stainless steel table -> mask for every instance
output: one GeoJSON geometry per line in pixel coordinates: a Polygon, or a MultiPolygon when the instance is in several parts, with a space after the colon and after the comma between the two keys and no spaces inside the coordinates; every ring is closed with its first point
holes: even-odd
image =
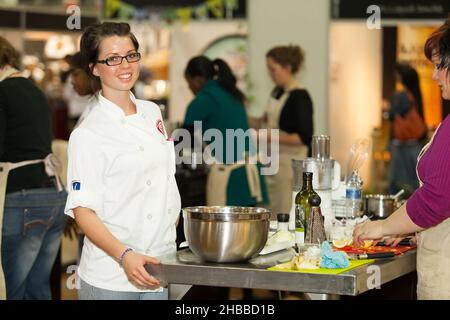
{"type": "Polygon", "coordinates": [[[211,263],[202,261],[187,248],[174,254],[161,257],[163,274],[169,284],[179,284],[213,286],[249,288],[322,294],[333,296],[340,295],[355,296],[374,288],[377,284],[381,285],[414,271],[416,267],[416,251],[410,251],[396,257],[387,259],[378,259],[374,263],[362,266],[344,273],[336,275],[312,274],[288,272],[270,271],[266,269],[282,262],[289,261],[295,253],[293,249],[286,250],[264,256],[259,256],[244,263],[226,264],[211,263]]]}

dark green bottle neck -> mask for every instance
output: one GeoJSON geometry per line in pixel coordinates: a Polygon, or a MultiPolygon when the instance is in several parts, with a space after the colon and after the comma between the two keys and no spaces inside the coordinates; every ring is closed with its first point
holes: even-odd
{"type": "Polygon", "coordinates": [[[312,180],[311,178],[307,178],[303,180],[303,184],[302,189],[305,190],[311,190],[313,189],[312,184],[312,180]]]}

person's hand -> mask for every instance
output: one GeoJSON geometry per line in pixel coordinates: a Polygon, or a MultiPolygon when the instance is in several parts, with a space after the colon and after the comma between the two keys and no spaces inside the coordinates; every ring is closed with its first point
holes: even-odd
{"type": "Polygon", "coordinates": [[[384,239],[384,242],[386,246],[395,247],[406,237],[404,236],[396,236],[392,237],[384,239]]]}
{"type": "MultiPolygon", "coordinates": [[[[385,239],[384,241],[386,245],[387,246],[396,247],[400,242],[406,238],[408,237],[406,236],[395,236],[397,237],[393,237],[385,239]]],[[[409,236],[411,245],[416,245],[417,243],[417,241],[416,236],[409,236]]]]}
{"type": "Polygon", "coordinates": [[[153,264],[159,264],[160,262],[158,259],[140,254],[133,251],[127,253],[124,257],[122,261],[122,265],[125,272],[130,282],[134,282],[136,284],[140,287],[144,288],[157,289],[159,286],[160,282],[149,274],[144,267],[146,263],[153,264]]]}
{"type": "Polygon", "coordinates": [[[383,232],[382,221],[368,221],[363,223],[356,226],[353,232],[353,242],[356,247],[362,246],[364,240],[374,240],[374,242],[380,241],[384,236],[383,232]]]}
{"type": "Polygon", "coordinates": [[[75,220],[68,216],[66,216],[64,230],[64,236],[67,236],[70,240],[77,239],[78,237],[78,227],[75,220]]]}

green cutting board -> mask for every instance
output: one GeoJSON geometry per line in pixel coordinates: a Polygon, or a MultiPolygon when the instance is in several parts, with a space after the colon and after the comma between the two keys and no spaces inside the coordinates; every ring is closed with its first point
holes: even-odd
{"type": "Polygon", "coordinates": [[[324,268],[314,269],[305,269],[295,270],[279,268],[275,266],[268,268],[268,270],[272,271],[293,272],[303,273],[320,274],[339,274],[353,269],[359,267],[363,265],[369,264],[375,261],[374,259],[363,259],[361,260],[351,260],[349,261],[350,263],[349,267],[345,268],[337,269],[328,269],[324,268]]]}

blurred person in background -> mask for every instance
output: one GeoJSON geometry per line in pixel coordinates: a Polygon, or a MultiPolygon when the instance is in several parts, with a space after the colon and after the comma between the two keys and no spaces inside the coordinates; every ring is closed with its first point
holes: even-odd
{"type": "Polygon", "coordinates": [[[268,202],[265,180],[260,173],[259,164],[249,164],[246,157],[256,155],[250,155],[250,144],[255,143],[245,136],[245,146],[243,154],[238,154],[237,142],[239,138],[234,137],[234,144],[226,140],[226,130],[241,130],[244,134],[249,128],[248,121],[244,105],[245,95],[236,87],[236,79],[227,63],[221,59],[211,60],[205,56],[198,56],[191,59],[188,63],[185,70],[185,77],[192,92],[195,96],[187,108],[184,123],[185,128],[194,128],[194,122],[200,121],[202,125],[202,138],[204,132],[209,129],[218,129],[223,136],[223,150],[217,150],[213,155],[215,163],[211,166],[207,184],[207,205],[252,206],[268,202]]]}
{"type": "MultiPolygon", "coordinates": [[[[81,53],[77,52],[72,56],[70,56],[70,68],[68,74],[65,76],[69,79],[74,91],[84,100],[87,98],[86,104],[82,113],[79,117],[73,128],[74,129],[78,127],[93,109],[97,102],[97,98],[95,94],[96,89],[95,86],[84,69],[81,53]]],[[[73,239],[79,237],[79,254],[78,261],[80,258],[84,239],[84,235],[81,230],[79,230],[74,219],[66,215],[66,225],[64,233],[69,239],[73,239]]],[[[79,98],[75,97],[73,98],[77,99],[79,98]]]]}
{"type": "Polygon", "coordinates": [[[73,56],[74,55],[67,54],[61,61],[61,66],[60,77],[61,83],[66,83],[68,77],[71,73],[71,63],[73,56]]]}
{"type": "MultiPolygon", "coordinates": [[[[64,216],[63,211],[67,194],[62,188],[58,175],[58,162],[52,154],[51,145],[52,141],[51,112],[45,94],[19,72],[18,54],[7,40],[0,36],[0,191],[0,223],[2,220],[1,249],[1,259],[6,285],[6,298],[11,299],[51,299],[51,293],[49,279],[51,271],[59,250],[61,237],[64,226],[64,216]]],[[[0,271],[0,296],[4,293],[3,276],[0,271]]]]}
{"type": "MultiPolygon", "coordinates": [[[[436,130],[430,141],[422,150],[419,155],[417,170],[420,186],[412,195],[405,204],[384,220],[371,221],[356,226],[353,235],[355,245],[362,245],[363,241],[367,239],[379,240],[385,237],[391,237],[392,245],[396,245],[404,235],[416,233],[417,237],[417,273],[418,277],[417,290],[418,299],[450,299],[450,157],[450,116],[447,116],[436,130]]],[[[435,66],[432,78],[440,86],[442,93],[442,99],[450,100],[450,16],[444,24],[429,37],[425,44],[425,55],[435,66]]]]}
{"type": "Polygon", "coordinates": [[[144,67],[142,67],[139,74],[139,77],[133,89],[135,96],[139,99],[146,100],[148,99],[148,95],[146,92],[152,79],[152,73],[149,71],[144,67]]]}
{"type": "MultiPolygon", "coordinates": [[[[70,82],[73,87],[74,91],[77,93],[78,97],[82,98],[85,104],[83,107],[83,111],[78,118],[74,126],[74,128],[78,127],[88,115],[92,110],[96,104],[97,100],[95,93],[98,88],[95,88],[95,84],[91,82],[91,81],[83,66],[82,57],[80,52],[78,52],[73,55],[71,59],[71,63],[70,82]]],[[[81,101],[76,102],[81,104],[81,101]]]]}
{"type": "Polygon", "coordinates": [[[85,72],[79,67],[81,58],[79,52],[68,59],[70,67],[69,71],[63,84],[63,97],[67,104],[68,128],[69,133],[74,129],[79,120],[89,103],[93,90],[90,86],[90,83],[85,75],[85,72]],[[77,77],[74,85],[73,77],[77,77]],[[85,80],[85,84],[81,82],[85,80]]]}
{"type": "MultiPolygon", "coordinates": [[[[426,131],[421,138],[404,141],[397,140],[393,134],[393,130],[391,130],[391,136],[389,148],[391,154],[391,158],[389,174],[389,193],[394,194],[403,189],[405,190],[407,195],[411,195],[414,190],[420,185],[416,174],[417,157],[420,151],[423,146],[422,141],[426,136],[426,131]]],[[[419,78],[416,70],[408,64],[404,63],[399,63],[395,65],[396,89],[390,100],[388,115],[393,127],[395,124],[395,119],[396,115],[403,117],[413,108],[415,107],[422,120],[424,119],[423,112],[422,94],[420,89],[419,78]]]]}
{"type": "Polygon", "coordinates": [[[313,103],[307,90],[297,81],[296,76],[304,64],[304,54],[300,46],[289,46],[278,46],[271,49],[266,53],[266,63],[269,74],[276,87],[273,90],[263,118],[259,119],[252,118],[251,123],[256,128],[279,129],[279,169],[277,174],[266,176],[269,193],[270,205],[273,214],[272,218],[276,220],[276,213],[289,213],[292,205],[293,171],[292,170],[291,159],[303,159],[308,156],[313,134],[313,103]]]}

